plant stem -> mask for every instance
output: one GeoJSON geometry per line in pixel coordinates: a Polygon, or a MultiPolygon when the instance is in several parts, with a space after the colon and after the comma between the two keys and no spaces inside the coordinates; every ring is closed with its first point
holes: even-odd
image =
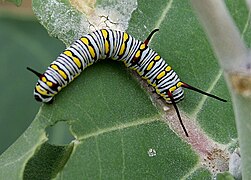
{"type": "Polygon", "coordinates": [[[233,100],[234,106],[233,104],[234,109],[241,151],[242,165],[242,175],[243,179],[249,179],[251,176],[251,110],[251,59],[249,55],[250,53],[242,39],[240,34],[225,6],[224,1],[212,0],[190,0],[192,5],[198,16],[203,26],[217,58],[218,58],[220,64],[224,71],[226,80],[233,100]]]}
{"type": "Polygon", "coordinates": [[[251,132],[251,103],[250,99],[248,99],[242,96],[237,94],[232,94],[233,99],[235,112],[236,123],[238,131],[239,141],[240,145],[241,153],[242,178],[245,180],[245,179],[249,179],[251,176],[251,140],[250,136],[251,132]]]}
{"type": "Polygon", "coordinates": [[[225,6],[224,1],[208,0],[191,0],[192,5],[198,16],[202,24],[210,42],[219,61],[223,69],[229,71],[235,71],[236,67],[246,69],[243,66],[243,62],[246,59],[248,50],[247,49],[236,26],[235,25],[225,6]]]}

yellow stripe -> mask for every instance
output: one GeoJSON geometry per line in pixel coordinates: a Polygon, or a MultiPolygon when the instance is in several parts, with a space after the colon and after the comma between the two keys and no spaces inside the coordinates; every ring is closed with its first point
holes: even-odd
{"type": "Polygon", "coordinates": [[[105,53],[108,54],[109,50],[109,44],[107,40],[105,40],[105,53]]]}
{"type": "Polygon", "coordinates": [[[40,86],[36,86],[36,90],[40,93],[38,94],[47,95],[48,95],[47,91],[41,89],[40,86]]]}
{"type": "Polygon", "coordinates": [[[74,79],[80,75],[81,74],[77,74],[73,77],[74,79]]]}
{"type": "Polygon", "coordinates": [[[119,53],[119,55],[122,55],[124,53],[125,49],[125,44],[124,42],[121,46],[119,53]]]}
{"type": "Polygon", "coordinates": [[[124,33],[123,38],[124,43],[128,38],[129,37],[127,33],[124,33]]]}
{"type": "Polygon", "coordinates": [[[101,30],[102,33],[105,39],[106,38],[108,37],[108,33],[104,28],[103,30],[101,30]]]}
{"type": "Polygon", "coordinates": [[[58,70],[59,74],[65,79],[67,79],[67,76],[64,71],[60,70],[58,70]]]}
{"type": "Polygon", "coordinates": [[[143,75],[142,71],[141,73],[138,69],[136,70],[139,75],[142,76],[143,75]]]}
{"type": "Polygon", "coordinates": [[[95,59],[95,53],[94,49],[90,46],[88,46],[89,51],[93,59],[94,57],[95,59]]]}
{"type": "MultiPolygon", "coordinates": [[[[93,48],[89,45],[89,40],[85,37],[80,39],[80,40],[89,47],[88,48],[88,49],[93,59],[95,56],[95,52],[93,48]]],[[[104,30],[102,30],[102,34],[103,32],[104,30]]],[[[107,31],[105,31],[105,32],[106,32],[107,31]]],[[[103,35],[104,35],[104,34],[103,33],[103,35]]]]}
{"type": "Polygon", "coordinates": [[[107,39],[108,35],[108,32],[107,31],[103,29],[104,30],[101,30],[103,37],[104,35],[105,43],[105,53],[108,54],[109,50],[109,43],[107,39]]]}
{"type": "Polygon", "coordinates": [[[65,54],[73,59],[73,60],[78,67],[79,68],[81,68],[81,62],[77,57],[73,57],[72,53],[70,52],[72,51],[68,51],[68,50],[63,53],[65,54]]]}
{"type": "Polygon", "coordinates": [[[147,80],[147,77],[146,76],[142,76],[141,78],[147,80]]]}
{"type": "Polygon", "coordinates": [[[58,70],[58,67],[54,64],[52,64],[51,67],[52,68],[55,70],[58,70]]]}
{"type": "Polygon", "coordinates": [[[151,61],[147,67],[147,71],[148,71],[153,67],[154,61],[151,61]]]}
{"type": "Polygon", "coordinates": [[[53,84],[53,83],[49,81],[47,81],[46,83],[50,88],[53,84]]]}
{"type": "Polygon", "coordinates": [[[68,56],[72,57],[72,55],[71,51],[67,50],[63,52],[65,53],[64,54],[68,56]]]}
{"type": "Polygon", "coordinates": [[[131,67],[131,69],[136,71],[138,69],[135,67],[131,67]]]}
{"type": "Polygon", "coordinates": [[[143,50],[145,49],[145,44],[141,44],[140,49],[143,50]]]}
{"type": "Polygon", "coordinates": [[[137,59],[140,55],[141,51],[139,50],[138,50],[135,56],[137,59]]]}
{"type": "Polygon", "coordinates": [[[178,82],[177,85],[177,87],[180,87],[184,84],[182,82],[178,82]]]}
{"type": "Polygon", "coordinates": [[[156,93],[159,94],[160,94],[160,90],[156,88],[156,93]]]}
{"type": "Polygon", "coordinates": [[[44,77],[43,76],[41,80],[45,83],[50,87],[54,84],[53,83],[49,81],[44,77]]]}
{"type": "Polygon", "coordinates": [[[156,59],[156,61],[160,59],[160,56],[158,54],[154,59],[155,61],[156,59]]]}
{"type": "Polygon", "coordinates": [[[51,64],[51,68],[52,68],[58,72],[64,79],[67,79],[67,77],[66,73],[58,68],[58,65],[57,67],[54,63],[52,66],[51,64]]]}
{"type": "Polygon", "coordinates": [[[46,82],[48,80],[44,77],[43,76],[41,80],[44,82],[46,82]]]}
{"type": "Polygon", "coordinates": [[[86,66],[90,66],[94,63],[90,63],[86,66]]]}
{"type": "Polygon", "coordinates": [[[123,55],[126,48],[126,46],[125,42],[128,38],[129,37],[127,33],[124,33],[123,36],[123,42],[120,49],[119,54],[119,55],[123,55]]]}
{"type": "Polygon", "coordinates": [[[128,67],[127,63],[125,62],[127,61],[123,61],[124,65],[127,67],[128,67]]]}
{"type": "Polygon", "coordinates": [[[166,73],[167,72],[163,71],[159,73],[157,77],[157,79],[161,79],[166,73]]]}
{"type": "Polygon", "coordinates": [[[169,91],[172,92],[176,90],[176,86],[174,86],[170,88],[169,91]]]}
{"type": "Polygon", "coordinates": [[[165,70],[166,72],[167,70],[167,72],[171,70],[171,67],[169,66],[167,66],[165,70]]]}
{"type": "Polygon", "coordinates": [[[89,40],[85,37],[80,39],[84,44],[89,45],[89,40]]]}
{"type": "Polygon", "coordinates": [[[79,68],[81,68],[81,63],[79,59],[75,57],[71,57],[74,59],[73,60],[78,67],[79,68]]]}
{"type": "Polygon", "coordinates": [[[156,86],[155,82],[153,85],[149,79],[147,79],[147,83],[153,86],[154,87],[156,86]]]}
{"type": "Polygon", "coordinates": [[[167,97],[163,98],[167,101],[170,101],[171,99],[167,97]]]}

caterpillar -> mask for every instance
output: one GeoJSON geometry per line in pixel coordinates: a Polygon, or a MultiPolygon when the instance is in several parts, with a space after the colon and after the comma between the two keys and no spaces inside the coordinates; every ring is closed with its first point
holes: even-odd
{"type": "Polygon", "coordinates": [[[110,59],[124,62],[125,66],[136,71],[144,79],[146,79],[148,84],[153,87],[156,93],[168,103],[173,105],[181,125],[186,136],[188,137],[188,133],[183,123],[176,103],[177,103],[184,98],[184,92],[183,88],[189,89],[216,99],[220,101],[226,102],[226,100],[198,89],[180,80],[178,76],[168,63],[158,55],[159,54],[147,46],[154,33],[158,31],[158,29],[154,29],[149,35],[144,42],[139,41],[127,33],[120,31],[108,29],[101,29],[86,35],[77,40],[60,54],[55,61],[54,60],[43,74],[42,74],[28,67],[26,68],[39,77],[34,90],[34,96],[37,101],[48,103],[52,102],[53,97],[64,87],[66,86],[72,81],[87,67],[100,60],[110,58],[110,59]]]}

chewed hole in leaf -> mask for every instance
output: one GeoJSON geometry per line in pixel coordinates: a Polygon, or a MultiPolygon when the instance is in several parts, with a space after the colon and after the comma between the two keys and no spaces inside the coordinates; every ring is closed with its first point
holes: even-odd
{"type": "Polygon", "coordinates": [[[54,145],[66,145],[70,143],[75,139],[71,133],[69,129],[70,124],[69,126],[66,121],[58,121],[57,123],[50,127],[46,128],[46,132],[48,137],[48,143],[54,145]]]}

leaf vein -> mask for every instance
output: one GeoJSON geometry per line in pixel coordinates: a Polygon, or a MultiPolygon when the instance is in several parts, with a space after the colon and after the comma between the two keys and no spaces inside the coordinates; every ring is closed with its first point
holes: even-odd
{"type": "Polygon", "coordinates": [[[153,122],[160,121],[161,118],[158,114],[157,116],[149,117],[151,118],[146,118],[131,122],[117,125],[111,127],[100,129],[94,132],[79,137],[78,140],[81,141],[89,138],[96,137],[103,134],[108,133],[119,130],[122,130],[127,128],[134,127],[146,124],[149,124],[153,122]]]}
{"type": "Polygon", "coordinates": [[[243,30],[241,34],[241,37],[243,40],[244,36],[244,35],[248,29],[250,22],[251,12],[249,12],[248,17],[243,30]]]}
{"type": "Polygon", "coordinates": [[[181,178],[181,180],[185,180],[189,178],[189,176],[192,176],[195,172],[201,168],[201,167],[199,163],[186,174],[181,178]]]}
{"type": "Polygon", "coordinates": [[[121,137],[121,141],[122,153],[122,180],[126,179],[125,178],[124,176],[125,174],[125,156],[124,145],[124,141],[123,134],[120,130],[121,137]]]}
{"type": "MultiPolygon", "coordinates": [[[[191,115],[194,119],[197,119],[197,116],[198,114],[201,110],[204,104],[208,97],[209,96],[203,96],[201,100],[199,102],[197,106],[191,115]]],[[[221,71],[223,70],[219,70],[217,75],[216,75],[214,80],[206,91],[206,92],[210,93],[215,87],[217,83],[221,77],[223,72],[221,71]]]]}
{"type": "Polygon", "coordinates": [[[99,179],[102,179],[102,170],[101,161],[100,152],[98,144],[97,136],[95,136],[96,149],[97,153],[98,160],[99,166],[99,179]]]}
{"type": "Polygon", "coordinates": [[[163,12],[162,13],[160,17],[156,23],[154,29],[158,29],[163,21],[164,21],[167,14],[171,8],[172,6],[173,0],[169,0],[171,1],[168,1],[163,12]]]}

